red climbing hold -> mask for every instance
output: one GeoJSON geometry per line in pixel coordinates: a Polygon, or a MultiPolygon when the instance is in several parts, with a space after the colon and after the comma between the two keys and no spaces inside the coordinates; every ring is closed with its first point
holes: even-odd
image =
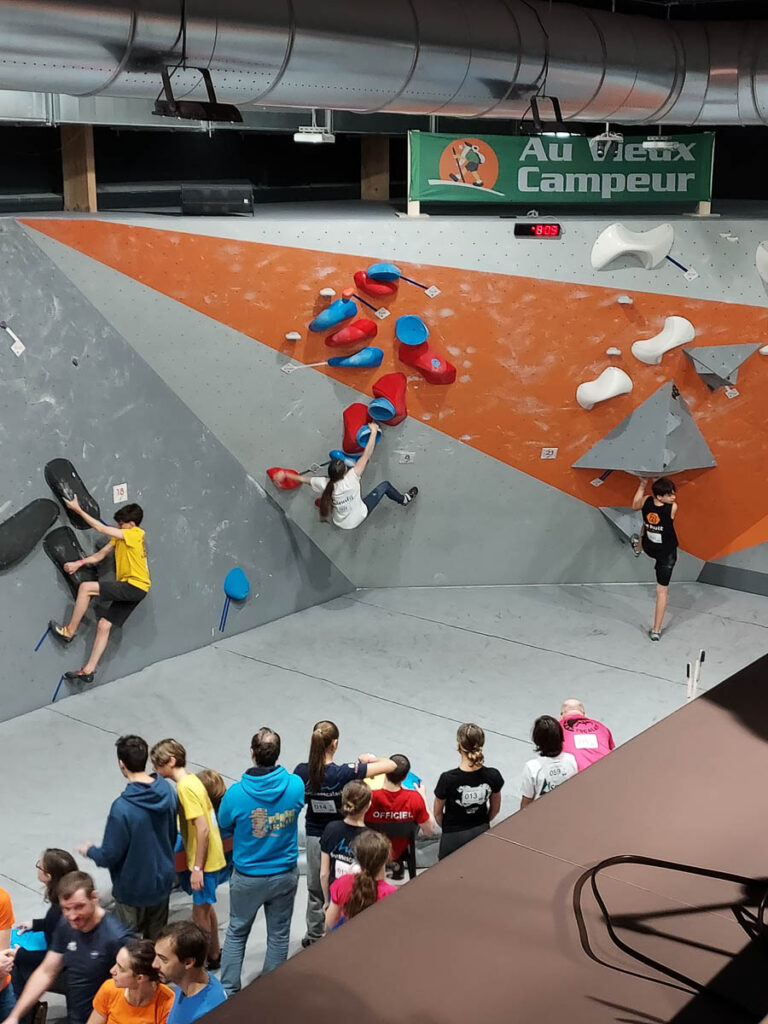
{"type": "Polygon", "coordinates": [[[425,341],[419,345],[408,345],[401,343],[398,349],[398,355],[401,361],[415,368],[429,383],[437,385],[447,385],[453,383],[456,377],[456,368],[446,360],[430,345],[429,341],[425,341]]]}
{"type": "Polygon", "coordinates": [[[380,281],[369,277],[365,271],[359,271],[354,274],[355,284],[358,290],[375,297],[385,297],[397,293],[398,287],[398,281],[380,281]]]}
{"type": "Polygon", "coordinates": [[[324,342],[330,347],[349,346],[372,339],[377,335],[378,329],[377,324],[372,320],[361,318],[327,336],[324,342]]]}
{"type": "Polygon", "coordinates": [[[363,451],[363,446],[358,443],[357,438],[358,431],[370,421],[367,407],[362,403],[354,403],[345,409],[343,413],[344,433],[342,445],[343,452],[352,454],[363,451]]]}
{"type": "Polygon", "coordinates": [[[297,473],[292,469],[287,469],[279,467],[272,467],[267,470],[267,474],[277,488],[284,490],[290,490],[301,486],[300,482],[293,478],[285,476],[288,473],[297,473]]]}
{"type": "Polygon", "coordinates": [[[395,426],[402,422],[407,416],[406,399],[407,377],[401,372],[394,372],[381,376],[372,386],[374,400],[369,406],[370,415],[388,426],[395,426]]]}

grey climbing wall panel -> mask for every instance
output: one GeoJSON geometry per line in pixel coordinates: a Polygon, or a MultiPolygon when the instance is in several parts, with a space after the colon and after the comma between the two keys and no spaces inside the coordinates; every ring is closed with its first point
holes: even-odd
{"type": "MultiPolygon", "coordinates": [[[[31,239],[22,226],[0,220],[0,318],[8,321],[27,348],[17,359],[6,345],[0,346],[0,434],[3,456],[0,514],[4,520],[35,497],[51,497],[43,476],[43,465],[55,457],[71,458],[109,521],[114,510],[112,486],[127,482],[129,500],[143,504],[153,588],[122,631],[116,630],[96,683],[106,682],[164,658],[210,643],[223,603],[222,581],[232,565],[241,565],[252,582],[252,598],[230,611],[227,632],[235,633],[352,590],[351,584],[295,523],[273,504],[241,465],[31,239]]],[[[89,619],[75,642],[63,650],[48,638],[37,653],[32,652],[50,617],[61,618],[71,606],[71,594],[40,545],[21,562],[0,574],[0,616],[2,620],[4,679],[0,715],[3,719],[48,703],[62,671],[82,665],[93,636],[93,619],[89,619]]],[[[77,533],[88,552],[97,543],[93,531],[77,533]]]]}
{"type": "Polygon", "coordinates": [[[699,346],[683,350],[701,377],[711,390],[737,383],[738,368],[760,347],[760,343],[726,346],[699,346]]]}
{"type": "Polygon", "coordinates": [[[627,539],[631,538],[634,534],[638,534],[641,526],[641,517],[640,512],[636,511],[629,506],[625,507],[601,507],[600,511],[612,525],[623,537],[627,539]]]}
{"type": "Polygon", "coordinates": [[[586,453],[573,464],[575,468],[626,471],[637,475],[658,476],[676,473],[691,469],[709,468],[716,465],[714,458],[691,413],[673,381],[664,384],[586,453]]]}

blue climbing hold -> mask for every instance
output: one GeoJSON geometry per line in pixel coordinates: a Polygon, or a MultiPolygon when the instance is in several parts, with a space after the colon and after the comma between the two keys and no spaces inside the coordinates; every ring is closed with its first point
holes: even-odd
{"type": "Polygon", "coordinates": [[[244,572],[241,568],[235,567],[228,572],[224,581],[224,591],[226,596],[234,600],[242,601],[247,597],[250,591],[250,584],[248,579],[244,572]]]}
{"type": "MultiPolygon", "coordinates": [[[[356,438],[357,444],[364,448],[370,438],[371,430],[369,424],[365,424],[357,431],[356,438]]],[[[376,436],[376,445],[378,445],[382,436],[380,432],[376,436]]]]}
{"type": "Polygon", "coordinates": [[[403,344],[410,346],[417,346],[425,342],[429,336],[429,330],[422,318],[416,315],[403,315],[398,318],[395,325],[395,333],[398,340],[403,344]]]}
{"type": "Polygon", "coordinates": [[[350,454],[346,453],[342,450],[337,449],[329,452],[329,458],[332,460],[342,460],[350,469],[354,466],[362,453],[350,454]]]}
{"type": "Polygon", "coordinates": [[[381,397],[376,397],[369,403],[368,410],[370,417],[377,422],[386,422],[394,418],[395,414],[395,408],[392,402],[385,398],[381,397]]]}
{"type": "Polygon", "coordinates": [[[313,332],[323,332],[332,328],[357,314],[357,305],[352,299],[341,298],[336,300],[313,319],[309,325],[309,330],[313,332]]]}
{"type": "Polygon", "coordinates": [[[374,368],[380,366],[383,360],[383,350],[377,347],[372,346],[368,346],[351,355],[347,356],[338,356],[329,358],[327,365],[337,367],[368,368],[374,368]]]}
{"type": "Polygon", "coordinates": [[[401,276],[401,271],[396,265],[384,262],[371,265],[366,272],[368,277],[375,280],[384,281],[392,281],[399,280],[401,276]]]}

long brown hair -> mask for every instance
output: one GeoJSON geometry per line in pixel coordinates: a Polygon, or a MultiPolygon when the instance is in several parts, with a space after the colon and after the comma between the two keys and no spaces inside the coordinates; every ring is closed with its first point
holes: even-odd
{"type": "Polygon", "coordinates": [[[345,918],[350,919],[375,903],[378,897],[377,876],[391,857],[391,846],[388,838],[381,833],[366,829],[351,846],[361,870],[355,875],[351,894],[343,909],[345,918]]]}
{"type": "Polygon", "coordinates": [[[74,858],[68,851],[58,848],[48,848],[43,852],[40,862],[41,870],[50,876],[49,880],[46,884],[45,897],[52,905],[58,903],[58,890],[60,879],[65,875],[77,870],[77,864],[74,858]]]}
{"type": "Polygon", "coordinates": [[[483,748],[485,740],[484,731],[478,725],[471,723],[465,723],[460,726],[457,732],[457,739],[460,749],[473,767],[481,767],[484,762],[483,748]]]}
{"type": "Polygon", "coordinates": [[[372,797],[370,788],[365,782],[354,780],[347,783],[342,790],[341,799],[342,802],[341,807],[342,813],[346,816],[357,816],[367,809],[371,803],[372,797]]]}
{"type": "Polygon", "coordinates": [[[311,738],[308,762],[308,771],[307,792],[317,792],[322,788],[325,772],[325,756],[332,743],[339,738],[339,729],[332,721],[323,720],[315,724],[311,738]]]}
{"type": "Polygon", "coordinates": [[[321,519],[326,520],[330,517],[332,510],[332,504],[333,492],[335,483],[343,479],[349,469],[342,459],[333,459],[330,463],[328,469],[329,480],[319,500],[318,506],[321,519]]]}

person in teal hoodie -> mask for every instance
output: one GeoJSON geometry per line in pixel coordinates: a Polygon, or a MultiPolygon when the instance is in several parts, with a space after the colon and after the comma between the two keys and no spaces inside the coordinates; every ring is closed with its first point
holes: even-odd
{"type": "Polygon", "coordinates": [[[264,907],[267,929],[267,948],[261,974],[267,973],[287,960],[291,921],[298,880],[298,818],[304,803],[304,780],[277,764],[281,747],[280,736],[273,730],[264,726],[252,737],[251,754],[253,764],[225,794],[219,807],[218,820],[222,835],[233,835],[233,871],[230,883],[230,918],[222,954],[221,980],[228,997],[240,990],[242,966],[246,943],[259,908],[264,907]]]}
{"type": "Polygon", "coordinates": [[[129,783],[110,807],[101,847],[88,842],[78,848],[78,852],[110,871],[115,902],[113,914],[143,937],[154,940],[167,923],[170,893],[176,878],[174,852],[177,830],[177,805],[175,793],[166,779],[147,774],[148,745],[141,737],[129,735],[118,738],[116,745],[119,768],[129,783]]]}

